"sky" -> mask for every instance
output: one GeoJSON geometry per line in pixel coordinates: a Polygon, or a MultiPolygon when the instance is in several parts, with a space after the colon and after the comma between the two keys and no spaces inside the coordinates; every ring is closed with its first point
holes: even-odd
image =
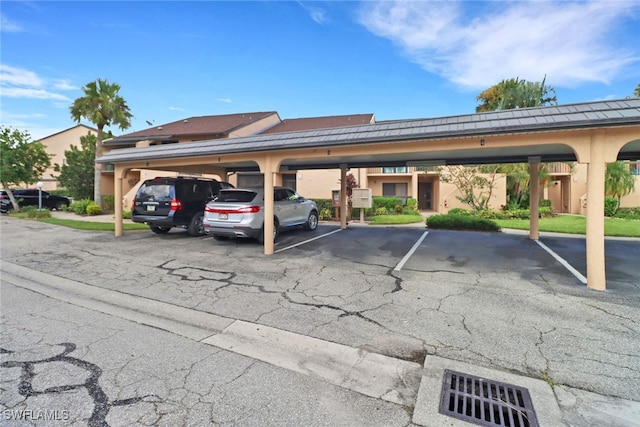
{"type": "Polygon", "coordinates": [[[516,78],[545,83],[555,89],[559,105],[630,97],[640,82],[640,1],[393,1],[149,1],[1,1],[0,6],[0,125],[29,132],[34,141],[77,125],[68,112],[73,100],[84,95],[81,87],[99,78],[117,84],[133,115],[129,129],[109,128],[116,136],[195,116],[274,111],[283,119],[373,113],[377,121],[450,116],[475,113],[477,94],[504,79],[516,78]]]}

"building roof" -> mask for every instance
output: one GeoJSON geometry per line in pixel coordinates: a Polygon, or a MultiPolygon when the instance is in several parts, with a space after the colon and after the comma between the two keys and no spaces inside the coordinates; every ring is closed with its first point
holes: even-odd
{"type": "MultiPolygon", "coordinates": [[[[222,143],[218,140],[212,140],[138,148],[114,150],[101,157],[98,162],[103,163],[174,158],[256,152],[298,148],[324,148],[410,141],[424,141],[488,136],[619,126],[640,125],[640,99],[625,99],[574,104],[519,109],[436,118],[401,120],[354,126],[271,134],[262,134],[246,137],[227,139],[222,143]]],[[[572,160],[575,156],[568,147],[564,147],[566,151],[559,153],[551,153],[547,161],[572,160]]],[[[640,159],[640,134],[638,140],[628,145],[626,155],[640,159]]],[[[507,158],[509,153],[498,152],[492,161],[507,158]]]]}
{"type": "Polygon", "coordinates": [[[76,125],[66,129],[47,136],[39,139],[39,141],[45,140],[53,137],[67,132],[80,127],[86,128],[89,131],[96,133],[98,132],[98,129],[82,124],[78,124],[76,125]]]}
{"type": "Polygon", "coordinates": [[[280,123],[260,133],[262,134],[269,134],[308,130],[332,128],[359,125],[370,124],[375,122],[374,114],[358,114],[354,115],[328,116],[320,117],[285,119],[280,123]]]}
{"type": "Polygon", "coordinates": [[[272,110],[271,112],[254,112],[223,115],[218,115],[191,117],[119,136],[106,141],[104,145],[120,145],[129,143],[134,144],[139,141],[148,140],[153,140],[162,141],[186,138],[203,139],[210,139],[227,137],[230,133],[239,128],[246,126],[270,116],[278,114],[272,110]]]}

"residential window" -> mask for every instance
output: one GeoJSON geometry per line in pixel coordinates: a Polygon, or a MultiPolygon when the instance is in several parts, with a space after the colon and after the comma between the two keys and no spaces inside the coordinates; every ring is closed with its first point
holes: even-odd
{"type": "Polygon", "coordinates": [[[383,173],[407,173],[407,167],[405,166],[401,166],[403,167],[383,167],[383,173]]]}
{"type": "Polygon", "coordinates": [[[387,197],[400,196],[407,196],[408,191],[408,187],[407,183],[383,183],[383,196],[387,197]]]}

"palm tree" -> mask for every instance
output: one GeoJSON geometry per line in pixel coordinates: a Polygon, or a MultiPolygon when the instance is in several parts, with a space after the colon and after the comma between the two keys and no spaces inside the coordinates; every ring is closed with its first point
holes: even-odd
{"type": "Polygon", "coordinates": [[[618,206],[620,206],[621,197],[629,194],[634,191],[635,182],[635,178],[625,163],[620,161],[607,164],[605,178],[605,194],[612,197],[616,197],[618,200],[618,206]]]}
{"type": "MultiPolygon", "coordinates": [[[[122,131],[130,127],[130,119],[133,117],[125,100],[119,94],[120,86],[115,83],[110,83],[106,80],[98,79],[94,82],[90,82],[81,88],[85,96],[76,99],[70,108],[71,117],[78,123],[83,118],[93,123],[98,130],[97,136],[95,156],[97,160],[103,153],[103,130],[105,126],[118,125],[122,131]]],[[[101,164],[95,163],[94,188],[94,200],[96,204],[101,205],[101,164]]]]}

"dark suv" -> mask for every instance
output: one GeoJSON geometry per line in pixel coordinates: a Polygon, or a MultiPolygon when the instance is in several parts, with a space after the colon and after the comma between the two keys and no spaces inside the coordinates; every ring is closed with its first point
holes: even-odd
{"type": "Polygon", "coordinates": [[[144,182],[138,190],[133,202],[131,218],[133,222],[148,224],[153,232],[159,234],[166,234],[174,227],[186,228],[191,237],[205,234],[202,223],[204,208],[207,202],[217,196],[221,188],[231,188],[231,184],[213,179],[182,177],[158,177],[144,182]]]}
{"type": "MultiPolygon", "coordinates": [[[[12,189],[12,193],[16,201],[20,207],[29,206],[33,206],[38,207],[40,203],[40,195],[41,197],[42,209],[57,210],[61,210],[65,207],[69,207],[70,201],[67,197],[54,195],[42,190],[41,195],[39,189],[12,189]]],[[[0,212],[5,213],[13,209],[13,206],[6,191],[4,190],[0,190],[0,212]]]]}

